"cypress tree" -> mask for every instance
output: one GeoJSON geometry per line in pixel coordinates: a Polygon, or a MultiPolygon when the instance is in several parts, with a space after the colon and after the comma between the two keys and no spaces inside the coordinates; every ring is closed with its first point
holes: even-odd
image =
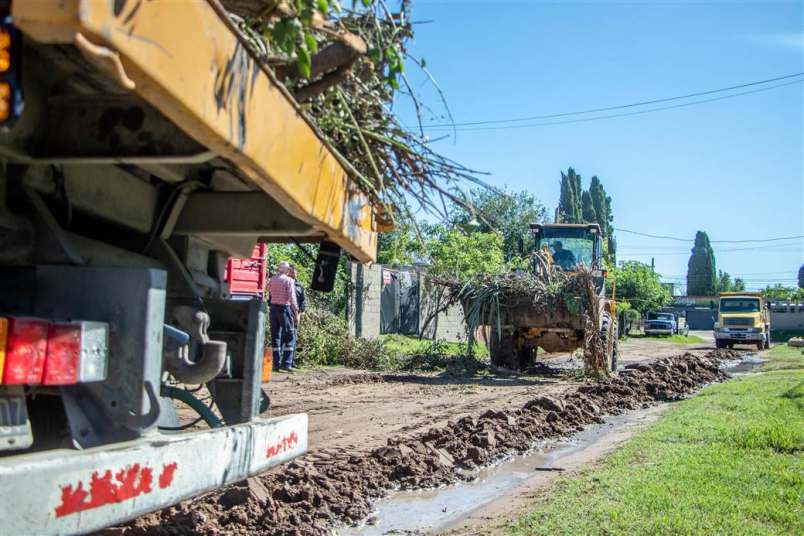
{"type": "Polygon", "coordinates": [[[804,289],[804,264],[801,264],[803,265],[799,268],[798,275],[798,287],[804,289]]]}
{"type": "Polygon", "coordinates": [[[562,223],[582,223],[583,219],[582,217],[581,194],[582,190],[581,181],[581,176],[576,174],[573,168],[569,167],[566,175],[562,170],[561,175],[561,193],[558,207],[562,223]]]}
{"type": "Polygon", "coordinates": [[[593,223],[598,222],[598,218],[597,214],[593,205],[592,198],[589,191],[583,191],[582,196],[582,215],[584,222],[589,223],[593,223]]]}
{"type": "Polygon", "coordinates": [[[602,231],[605,235],[610,236],[613,219],[611,209],[611,198],[607,196],[601,182],[597,176],[593,176],[590,182],[590,186],[589,191],[594,210],[597,216],[596,222],[600,225],[602,231]]]}
{"type": "Polygon", "coordinates": [[[702,231],[697,231],[695,239],[695,244],[691,251],[692,253],[688,263],[687,282],[687,294],[691,296],[708,296],[716,294],[717,284],[715,260],[713,251],[707,234],[702,231]]]}

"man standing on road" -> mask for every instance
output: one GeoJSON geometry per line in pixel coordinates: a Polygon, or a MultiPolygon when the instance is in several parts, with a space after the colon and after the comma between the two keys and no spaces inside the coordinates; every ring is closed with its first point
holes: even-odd
{"type": "Polygon", "coordinates": [[[293,353],[295,346],[295,325],[298,319],[298,308],[294,280],[288,275],[290,264],[284,261],[279,263],[277,268],[278,274],[271,278],[269,282],[270,306],[269,316],[274,370],[281,371],[293,372],[293,353]]]}
{"type": "Polygon", "coordinates": [[[297,314],[295,318],[295,334],[292,353],[289,360],[286,360],[285,364],[285,368],[292,369],[294,365],[295,358],[296,346],[298,343],[298,331],[299,329],[301,316],[304,312],[306,308],[306,297],[304,288],[298,280],[298,272],[296,266],[291,264],[289,270],[288,275],[293,279],[294,283],[295,296],[297,305],[297,314]]]}

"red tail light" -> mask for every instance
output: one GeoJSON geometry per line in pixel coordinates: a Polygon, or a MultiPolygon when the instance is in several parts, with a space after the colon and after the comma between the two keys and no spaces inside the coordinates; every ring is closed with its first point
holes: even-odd
{"type": "Polygon", "coordinates": [[[68,385],[76,383],[81,353],[81,324],[51,324],[48,332],[46,361],[45,362],[43,382],[46,385],[68,385]]]}
{"type": "Polygon", "coordinates": [[[108,323],[85,321],[50,323],[39,318],[7,318],[0,318],[0,384],[13,385],[36,385],[41,384],[55,386],[97,381],[106,379],[108,360],[108,323]],[[5,342],[3,328],[7,321],[5,342]]]}
{"type": "Polygon", "coordinates": [[[43,320],[31,318],[9,318],[4,371],[2,380],[5,385],[38,384],[42,381],[47,345],[47,339],[48,323],[43,320]]]}

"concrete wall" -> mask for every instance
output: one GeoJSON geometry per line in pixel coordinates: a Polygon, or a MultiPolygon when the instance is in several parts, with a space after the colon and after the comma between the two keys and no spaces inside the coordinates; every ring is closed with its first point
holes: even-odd
{"type": "MultiPolygon", "coordinates": [[[[380,313],[383,266],[378,264],[360,266],[353,263],[351,269],[352,290],[349,297],[347,313],[351,335],[371,339],[380,336],[380,313]]],[[[426,274],[411,272],[411,276],[419,279],[419,328],[424,330],[424,337],[430,339],[443,339],[454,342],[467,340],[462,307],[454,306],[445,312],[439,314],[425,329],[425,323],[435,304],[435,295],[439,289],[428,284],[426,274]]]]}
{"type": "Polygon", "coordinates": [[[351,272],[352,289],[349,295],[347,313],[350,332],[353,336],[372,339],[380,336],[380,299],[382,266],[377,264],[371,265],[362,265],[351,263],[351,272]]]}
{"type": "Polygon", "coordinates": [[[436,306],[438,293],[440,289],[428,283],[426,277],[422,276],[420,280],[420,329],[424,330],[424,337],[430,339],[442,339],[453,342],[466,341],[466,327],[462,307],[456,304],[444,312],[440,313],[425,328],[425,323],[436,306]]]}
{"type": "Polygon", "coordinates": [[[804,304],[774,304],[771,308],[771,312],[770,316],[771,322],[771,331],[782,330],[804,331],[804,304]]]}

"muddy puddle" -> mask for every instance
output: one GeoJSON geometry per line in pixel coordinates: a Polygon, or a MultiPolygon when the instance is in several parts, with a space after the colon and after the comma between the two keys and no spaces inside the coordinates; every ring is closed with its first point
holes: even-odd
{"type": "Polygon", "coordinates": [[[603,440],[608,434],[643,424],[647,414],[656,410],[651,408],[609,418],[602,424],[594,425],[570,438],[558,441],[545,442],[524,455],[506,458],[494,466],[483,468],[477,473],[477,480],[439,489],[397,492],[377,503],[375,512],[370,519],[370,523],[356,527],[345,527],[337,530],[338,536],[373,536],[399,534],[426,534],[446,530],[473,512],[505,495],[515,492],[517,488],[541,472],[562,470],[562,460],[603,440]]]}
{"type": "MultiPolygon", "coordinates": [[[[530,451],[522,455],[505,457],[497,463],[478,470],[476,479],[455,485],[433,489],[396,492],[376,503],[375,510],[366,523],[357,526],[340,528],[335,532],[339,536],[363,536],[433,534],[449,530],[458,526],[469,516],[505,496],[514,494],[540,473],[545,472],[562,471],[562,460],[605,441],[608,436],[644,425],[646,420],[657,413],[656,406],[609,417],[601,424],[592,425],[571,437],[540,442],[530,451]]],[[[746,354],[737,359],[725,361],[720,365],[722,369],[733,375],[749,374],[766,361],[753,354],[746,354]]]]}
{"type": "Polygon", "coordinates": [[[767,360],[761,358],[755,354],[751,353],[752,354],[745,354],[738,359],[725,361],[721,363],[721,368],[730,374],[737,375],[754,372],[757,368],[767,361],[767,360]]]}

